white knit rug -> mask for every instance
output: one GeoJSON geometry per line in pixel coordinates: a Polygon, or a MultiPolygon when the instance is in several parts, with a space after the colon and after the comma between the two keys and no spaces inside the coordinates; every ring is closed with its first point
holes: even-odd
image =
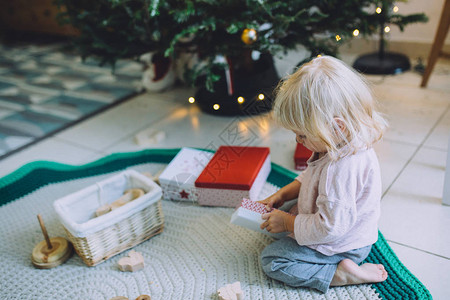
{"type": "MultiPolygon", "coordinates": [[[[87,267],[76,254],[64,264],[53,269],[45,270],[35,269],[31,263],[31,251],[43,238],[36,216],[39,212],[43,218],[50,236],[64,236],[64,232],[51,205],[57,199],[112,175],[100,175],[46,186],[20,199],[0,207],[0,299],[109,299],[116,296],[125,296],[132,300],[143,294],[151,295],[152,300],[163,299],[218,299],[216,292],[220,287],[239,280],[245,293],[245,299],[380,299],[371,285],[363,285],[333,288],[325,295],[309,289],[292,288],[267,277],[261,269],[259,258],[261,250],[273,240],[265,235],[229,224],[232,208],[203,207],[185,203],[162,201],[165,218],[165,227],[163,233],[133,248],[143,254],[146,266],[143,270],[132,273],[119,271],[117,261],[128,252],[122,253],[94,267],[87,267]]],[[[145,164],[132,167],[138,171],[155,173],[166,165],[160,164],[145,164]]],[[[267,182],[260,198],[273,193],[277,188],[267,182]]]]}

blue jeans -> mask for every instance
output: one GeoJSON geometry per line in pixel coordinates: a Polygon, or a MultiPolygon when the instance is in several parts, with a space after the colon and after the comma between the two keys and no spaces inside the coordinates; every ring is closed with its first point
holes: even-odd
{"type": "Polygon", "coordinates": [[[283,282],[288,285],[295,287],[307,287],[316,289],[326,294],[339,262],[347,258],[359,264],[367,257],[371,250],[371,245],[343,253],[327,256],[305,246],[299,246],[295,239],[289,237],[285,237],[267,246],[263,251],[261,255],[262,268],[269,277],[283,282]]]}

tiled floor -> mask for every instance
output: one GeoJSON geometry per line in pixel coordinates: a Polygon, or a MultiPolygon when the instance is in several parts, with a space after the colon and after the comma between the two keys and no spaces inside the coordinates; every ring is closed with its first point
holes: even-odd
{"type": "MultiPolygon", "coordinates": [[[[380,222],[380,229],[400,259],[418,279],[426,285],[435,299],[450,299],[450,206],[442,206],[443,183],[450,132],[450,62],[440,61],[431,78],[427,89],[419,89],[420,75],[410,72],[394,76],[368,76],[390,122],[390,128],[383,141],[376,145],[382,169],[383,183],[382,216],[380,222]]],[[[176,148],[184,146],[215,148],[222,144],[242,144],[270,146],[272,161],[293,170],[293,154],[295,143],[293,134],[273,124],[267,115],[255,117],[218,117],[205,114],[186,101],[195,92],[188,88],[177,88],[163,93],[149,93],[138,96],[97,116],[66,130],[6,159],[0,161],[0,176],[4,176],[30,161],[39,160],[49,160],[72,164],[84,164],[114,152],[136,151],[144,149],[134,143],[134,135],[143,129],[152,128],[166,132],[166,138],[158,144],[151,146],[157,148],[176,148]]],[[[292,62],[287,59],[278,61],[279,74],[285,74],[292,62]]]]}

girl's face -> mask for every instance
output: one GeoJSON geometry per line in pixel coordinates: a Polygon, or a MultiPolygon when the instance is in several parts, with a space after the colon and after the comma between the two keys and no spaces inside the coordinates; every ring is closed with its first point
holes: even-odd
{"type": "Polygon", "coordinates": [[[320,153],[324,153],[327,152],[326,146],[323,142],[318,139],[312,138],[307,138],[302,132],[296,131],[292,131],[295,133],[296,137],[296,141],[304,146],[311,151],[320,153]]]}

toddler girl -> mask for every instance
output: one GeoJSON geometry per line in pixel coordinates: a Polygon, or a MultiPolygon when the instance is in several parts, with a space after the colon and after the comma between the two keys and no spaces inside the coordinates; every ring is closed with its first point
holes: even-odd
{"type": "Polygon", "coordinates": [[[288,231],[290,235],[269,245],[263,250],[261,259],[263,268],[267,275],[295,287],[311,287],[325,293],[329,287],[383,281],[388,277],[383,266],[367,263],[358,266],[368,255],[378,236],[377,224],[380,212],[381,185],[379,164],[372,145],[382,137],[386,122],[376,109],[370,90],[362,77],[338,59],[324,56],[305,64],[280,85],[274,105],[274,118],[279,124],[295,133],[297,142],[302,144],[313,152],[306,169],[292,182],[261,202],[267,205],[268,210],[279,207],[287,200],[298,198],[297,204],[288,213],[278,210],[263,214],[264,223],[260,227],[274,233],[288,231]]]}

